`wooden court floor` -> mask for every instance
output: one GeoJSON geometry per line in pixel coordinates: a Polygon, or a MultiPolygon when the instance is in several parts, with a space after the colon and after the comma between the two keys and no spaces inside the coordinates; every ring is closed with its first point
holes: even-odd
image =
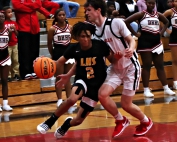
{"type": "Polygon", "coordinates": [[[56,108],[56,103],[51,103],[36,105],[31,105],[18,107],[14,107],[13,112],[7,112],[3,111],[0,115],[0,142],[118,142],[177,142],[177,96],[164,96],[163,91],[156,91],[158,92],[153,92],[156,97],[145,99],[142,94],[136,94],[134,98],[134,103],[138,105],[147,116],[152,118],[154,124],[152,128],[146,135],[139,137],[134,137],[133,134],[136,126],[140,122],[120,108],[120,96],[112,96],[118,107],[121,113],[129,119],[131,124],[125,130],[119,137],[112,139],[111,136],[115,126],[114,121],[110,114],[105,111],[100,109],[100,104],[97,105],[95,109],[86,119],[81,125],[76,127],[72,127],[69,131],[63,138],[59,139],[54,139],[53,133],[57,127],[61,125],[66,117],[71,116],[75,116],[78,108],[73,108],[69,110],[70,111],[58,119],[58,120],[52,128],[47,134],[43,135],[38,133],[36,126],[48,118],[56,108]]]}

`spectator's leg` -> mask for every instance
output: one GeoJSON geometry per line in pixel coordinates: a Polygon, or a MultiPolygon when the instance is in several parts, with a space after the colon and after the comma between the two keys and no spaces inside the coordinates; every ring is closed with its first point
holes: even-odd
{"type": "Polygon", "coordinates": [[[13,64],[12,65],[12,77],[16,76],[14,75],[19,75],[19,67],[18,54],[18,48],[17,44],[13,46],[12,45],[13,50],[12,57],[11,55],[12,61],[13,64]]]}
{"type": "Polygon", "coordinates": [[[78,3],[74,2],[68,1],[69,7],[73,8],[72,9],[70,13],[71,18],[72,17],[76,17],[78,10],[80,6],[78,3]]]}
{"type": "Polygon", "coordinates": [[[66,14],[66,18],[71,18],[70,10],[69,5],[70,4],[66,1],[67,2],[63,2],[62,6],[63,4],[63,10],[64,10],[66,14]]]}
{"type": "Polygon", "coordinates": [[[19,31],[18,40],[18,49],[19,65],[20,75],[22,78],[23,80],[26,74],[31,74],[30,69],[30,57],[34,54],[31,52],[31,48],[32,48],[30,44],[31,43],[31,39],[30,35],[32,34],[25,32],[23,32],[19,31]]]}
{"type": "Polygon", "coordinates": [[[30,72],[33,73],[34,73],[33,65],[33,61],[38,57],[39,57],[39,53],[40,43],[40,33],[36,34],[31,34],[30,47],[31,47],[30,50],[31,55],[30,58],[30,72]]]}

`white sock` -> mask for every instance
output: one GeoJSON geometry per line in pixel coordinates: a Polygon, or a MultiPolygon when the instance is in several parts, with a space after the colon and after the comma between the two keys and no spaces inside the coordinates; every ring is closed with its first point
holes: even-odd
{"type": "Polygon", "coordinates": [[[149,91],[150,91],[149,87],[144,87],[144,92],[149,91]]]}
{"type": "Polygon", "coordinates": [[[8,100],[3,100],[3,106],[8,105],[8,100]]]}
{"type": "Polygon", "coordinates": [[[177,81],[173,81],[173,84],[176,85],[177,85],[177,81]]]}
{"type": "Polygon", "coordinates": [[[164,91],[165,90],[169,89],[168,85],[164,85],[166,86],[163,86],[164,91]]]}
{"type": "Polygon", "coordinates": [[[62,99],[58,99],[58,103],[60,101],[62,101],[62,99]]]}
{"type": "Polygon", "coordinates": [[[119,111],[118,114],[113,117],[117,120],[123,120],[123,117],[119,111]]]}
{"type": "Polygon", "coordinates": [[[149,120],[147,116],[145,114],[144,117],[141,121],[140,119],[140,122],[149,122],[149,120]]]}

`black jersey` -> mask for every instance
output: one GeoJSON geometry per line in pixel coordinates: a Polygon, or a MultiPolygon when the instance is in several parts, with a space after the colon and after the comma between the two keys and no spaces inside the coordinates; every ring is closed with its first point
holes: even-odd
{"type": "Polygon", "coordinates": [[[79,43],[72,44],[66,51],[63,56],[67,59],[74,58],[77,63],[76,69],[76,73],[75,80],[82,79],[87,85],[95,87],[101,86],[105,79],[107,74],[106,73],[106,67],[104,57],[109,55],[110,53],[109,47],[105,42],[97,40],[92,40],[92,46],[90,49],[86,50],[82,50],[79,43]]]}

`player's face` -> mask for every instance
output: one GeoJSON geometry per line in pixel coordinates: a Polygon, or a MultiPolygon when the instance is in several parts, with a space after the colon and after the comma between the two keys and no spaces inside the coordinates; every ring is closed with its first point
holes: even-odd
{"type": "Polygon", "coordinates": [[[90,31],[86,31],[86,33],[83,30],[78,38],[78,40],[80,44],[82,49],[84,50],[84,49],[88,49],[90,46],[91,45],[91,34],[90,31]],[[87,33],[87,34],[86,34],[87,33]]]}
{"type": "Polygon", "coordinates": [[[13,9],[7,9],[5,12],[6,17],[11,18],[12,18],[13,15],[12,10],[13,9]]]}
{"type": "Polygon", "coordinates": [[[147,10],[152,11],[154,9],[155,5],[155,0],[148,0],[146,1],[147,9],[147,10]]]}
{"type": "Polygon", "coordinates": [[[85,14],[87,15],[88,19],[88,21],[93,22],[95,22],[101,13],[100,14],[100,9],[96,10],[91,6],[89,6],[85,8],[85,14]]]}
{"type": "Polygon", "coordinates": [[[5,17],[3,13],[0,13],[0,24],[3,24],[5,20],[5,17]]]}
{"type": "Polygon", "coordinates": [[[66,15],[64,11],[60,11],[57,16],[58,22],[59,22],[63,23],[66,19],[66,15]]]}

